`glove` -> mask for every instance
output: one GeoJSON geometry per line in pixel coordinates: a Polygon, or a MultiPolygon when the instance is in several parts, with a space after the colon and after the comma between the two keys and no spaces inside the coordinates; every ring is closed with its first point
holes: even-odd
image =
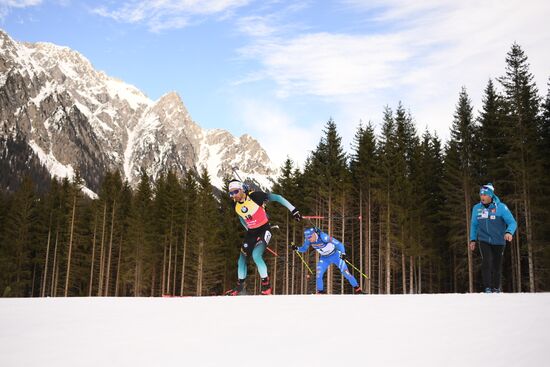
{"type": "Polygon", "coordinates": [[[301,221],[302,217],[298,210],[298,209],[295,208],[292,212],[292,214],[295,220],[299,222],[301,221]]]}
{"type": "Polygon", "coordinates": [[[298,246],[297,246],[294,244],[293,244],[290,246],[293,251],[297,251],[298,250],[298,246]]]}
{"type": "Polygon", "coordinates": [[[340,253],[340,259],[344,260],[344,262],[347,258],[347,255],[344,253],[340,253]]]}

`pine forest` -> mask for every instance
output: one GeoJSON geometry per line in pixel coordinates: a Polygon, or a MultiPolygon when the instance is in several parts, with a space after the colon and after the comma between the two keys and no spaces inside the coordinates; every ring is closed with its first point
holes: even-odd
{"type": "MultiPolygon", "coordinates": [[[[344,243],[350,261],[357,269],[350,269],[368,294],[464,293],[481,291],[480,254],[468,249],[469,227],[472,206],[478,202],[480,184],[493,183],[497,194],[513,213],[518,223],[518,231],[505,250],[502,285],[504,292],[550,292],[550,90],[540,93],[529,70],[528,59],[521,47],[514,43],[506,56],[506,66],[500,77],[487,82],[481,106],[473,106],[465,86],[458,92],[449,141],[443,142],[434,132],[417,130],[413,113],[401,104],[385,107],[382,124],[376,132],[372,123],[359,123],[351,149],[347,154],[334,120],[328,119],[317,145],[300,168],[289,158],[281,168],[279,177],[273,177],[272,192],[282,195],[308,217],[297,223],[289,211],[277,203],[268,204],[267,209],[273,229],[273,237],[265,254],[274,294],[309,294],[315,292],[315,266],[318,255],[312,248],[300,257],[289,248],[292,243],[302,245],[304,228],[315,226],[344,243]]],[[[169,171],[153,182],[143,170],[138,187],[131,188],[118,172],[106,172],[97,199],[91,199],[81,192],[82,181],[77,174],[74,180],[39,180],[30,176],[20,177],[15,190],[0,192],[0,297],[114,296],[204,296],[221,294],[235,285],[237,261],[245,230],[239,221],[227,192],[213,188],[207,170],[190,171],[182,178],[169,171]]],[[[331,267],[326,276],[327,291],[332,294],[351,293],[351,288],[337,269],[331,267]]],[[[259,294],[260,279],[251,260],[248,267],[247,289],[249,293],[259,294]]]]}

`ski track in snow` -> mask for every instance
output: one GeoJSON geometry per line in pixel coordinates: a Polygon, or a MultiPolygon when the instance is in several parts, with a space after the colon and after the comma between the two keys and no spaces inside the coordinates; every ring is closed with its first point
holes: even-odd
{"type": "Polygon", "coordinates": [[[540,294],[483,294],[334,296],[271,296],[159,298],[88,298],[0,299],[0,367],[67,366],[252,366],[256,367],[323,366],[439,366],[482,367],[503,366],[548,366],[550,358],[547,351],[550,340],[550,293],[540,294]]]}

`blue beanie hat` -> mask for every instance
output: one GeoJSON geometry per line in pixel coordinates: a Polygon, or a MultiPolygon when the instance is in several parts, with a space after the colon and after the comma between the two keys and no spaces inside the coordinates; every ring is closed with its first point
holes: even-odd
{"type": "Polygon", "coordinates": [[[480,189],[480,195],[486,195],[491,197],[495,203],[501,202],[500,201],[500,199],[495,195],[494,191],[494,187],[492,183],[487,183],[489,184],[483,185],[480,189]]]}
{"type": "Polygon", "coordinates": [[[313,228],[308,228],[304,230],[304,237],[307,239],[313,235],[313,234],[317,232],[316,228],[312,227],[313,228]]]}

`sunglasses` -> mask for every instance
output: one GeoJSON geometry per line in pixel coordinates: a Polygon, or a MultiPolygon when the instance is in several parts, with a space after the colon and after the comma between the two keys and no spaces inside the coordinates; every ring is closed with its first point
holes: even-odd
{"type": "Polygon", "coordinates": [[[237,195],[240,191],[240,189],[236,189],[238,190],[229,191],[229,196],[231,197],[237,195]]]}

